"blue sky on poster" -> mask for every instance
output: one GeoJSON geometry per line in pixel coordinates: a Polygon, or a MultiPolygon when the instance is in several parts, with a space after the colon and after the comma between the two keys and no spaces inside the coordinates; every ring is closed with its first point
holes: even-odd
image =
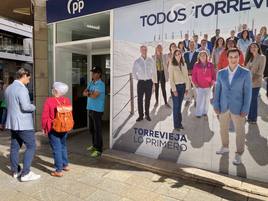
{"type": "Polygon", "coordinates": [[[174,37],[179,38],[187,32],[191,34],[195,33],[201,35],[208,33],[210,38],[214,34],[217,22],[224,36],[228,36],[231,29],[238,30],[240,25],[244,23],[248,24],[249,28],[257,29],[257,33],[262,25],[268,25],[268,23],[266,19],[268,11],[268,0],[223,0],[219,1],[213,0],[206,1],[202,0],[187,1],[171,0],[155,0],[124,8],[115,9],[114,18],[115,33],[114,34],[115,40],[132,41],[130,42],[141,43],[148,42],[162,38],[168,40],[174,37]],[[172,15],[172,8],[178,13],[177,16],[172,15]],[[221,6],[226,13],[224,15],[219,8],[221,6]],[[218,17],[216,14],[218,10],[218,17]],[[162,17],[161,19],[156,17],[162,17]],[[158,20],[158,25],[156,20],[158,20]]]}

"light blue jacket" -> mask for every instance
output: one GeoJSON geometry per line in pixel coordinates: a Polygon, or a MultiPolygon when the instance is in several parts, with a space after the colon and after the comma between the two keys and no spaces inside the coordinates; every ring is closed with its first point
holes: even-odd
{"type": "Polygon", "coordinates": [[[229,78],[228,67],[218,72],[218,77],[217,77],[215,94],[214,101],[214,109],[218,110],[222,113],[229,111],[235,115],[239,115],[243,112],[247,114],[249,113],[250,103],[251,103],[252,87],[251,75],[250,71],[239,66],[235,73],[233,78],[231,84],[229,82],[229,78]]]}
{"type": "Polygon", "coordinates": [[[35,106],[31,104],[28,90],[20,81],[16,80],[9,86],[8,86],[5,92],[5,98],[7,105],[7,111],[6,128],[12,130],[19,131],[28,130],[32,130],[34,129],[33,122],[33,114],[32,114],[35,110],[35,106]]]}

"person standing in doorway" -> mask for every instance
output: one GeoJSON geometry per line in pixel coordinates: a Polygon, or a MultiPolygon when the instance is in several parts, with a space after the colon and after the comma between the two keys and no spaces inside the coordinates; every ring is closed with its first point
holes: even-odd
{"type": "Polygon", "coordinates": [[[87,97],[87,109],[89,112],[89,121],[90,131],[92,135],[92,145],[87,149],[91,152],[91,157],[97,157],[101,156],[103,149],[102,125],[102,116],[104,111],[105,101],[105,85],[103,81],[101,80],[102,76],[102,69],[97,67],[93,67],[91,71],[92,73],[92,80],[88,85],[88,87],[84,90],[83,95],[87,97]]]}
{"type": "Polygon", "coordinates": [[[144,95],[145,97],[145,118],[149,121],[151,121],[150,114],[150,103],[152,94],[153,84],[153,76],[157,74],[156,72],[156,68],[154,67],[154,63],[152,59],[148,57],[147,56],[147,47],[143,45],[140,48],[141,57],[137,59],[134,63],[133,68],[133,75],[134,79],[138,80],[137,86],[138,106],[138,110],[139,116],[136,121],[138,122],[143,120],[144,114],[143,103],[144,95]]]}
{"type": "Polygon", "coordinates": [[[11,169],[14,178],[18,178],[20,176],[21,181],[25,182],[39,179],[40,175],[33,173],[30,169],[35,152],[36,148],[35,138],[35,134],[33,122],[33,113],[36,108],[30,101],[29,92],[25,85],[27,85],[30,81],[31,75],[29,70],[22,68],[17,71],[16,76],[17,79],[10,85],[7,88],[5,92],[5,98],[7,106],[7,110],[6,129],[11,130],[11,142],[10,151],[11,169]],[[23,170],[19,165],[19,151],[23,144],[25,144],[26,148],[24,155],[23,166],[23,170]]]}
{"type": "Polygon", "coordinates": [[[237,150],[233,162],[234,165],[238,165],[242,163],[241,158],[245,148],[245,119],[249,112],[252,92],[252,87],[251,74],[249,70],[240,66],[239,63],[239,59],[241,52],[236,48],[228,50],[227,55],[229,63],[228,67],[218,72],[215,94],[213,103],[215,112],[219,117],[221,139],[222,141],[222,146],[220,150],[215,153],[222,155],[229,153],[229,123],[231,119],[233,121],[236,133],[236,146],[237,150]]]}
{"type": "Polygon", "coordinates": [[[157,107],[159,103],[159,85],[161,85],[162,94],[163,96],[165,105],[170,108],[170,106],[167,101],[166,84],[167,81],[168,83],[169,77],[166,58],[163,54],[163,49],[162,45],[159,44],[156,48],[155,50],[155,54],[153,57],[154,63],[155,61],[155,66],[157,74],[156,76],[155,91],[155,96],[156,100],[155,107],[157,107]]]}
{"type": "Polygon", "coordinates": [[[258,98],[260,89],[262,85],[263,73],[265,68],[266,58],[262,53],[260,47],[258,43],[252,43],[249,47],[247,51],[245,62],[245,67],[249,69],[251,71],[252,75],[252,96],[249,113],[248,116],[248,123],[255,124],[257,123],[258,109],[258,98]]]}

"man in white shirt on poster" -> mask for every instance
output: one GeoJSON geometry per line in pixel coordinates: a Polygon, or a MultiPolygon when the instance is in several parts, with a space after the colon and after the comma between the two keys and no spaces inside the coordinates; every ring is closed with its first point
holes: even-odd
{"type": "Polygon", "coordinates": [[[148,49],[144,44],[140,48],[141,57],[137,59],[134,63],[133,70],[133,75],[134,79],[138,80],[137,86],[138,104],[138,110],[139,116],[137,120],[136,119],[137,122],[142,121],[144,116],[143,103],[144,95],[145,97],[145,118],[149,121],[151,121],[149,109],[150,109],[150,102],[152,94],[153,84],[153,78],[156,73],[156,68],[154,67],[154,63],[152,59],[152,58],[147,57],[147,53],[148,49]]]}

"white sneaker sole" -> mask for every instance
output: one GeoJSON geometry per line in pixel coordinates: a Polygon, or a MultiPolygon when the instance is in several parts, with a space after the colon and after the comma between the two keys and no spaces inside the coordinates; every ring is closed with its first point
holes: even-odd
{"type": "Polygon", "coordinates": [[[25,179],[21,178],[21,182],[26,182],[33,181],[37,180],[41,178],[41,176],[40,176],[38,177],[37,177],[29,179],[25,179]]]}
{"type": "Polygon", "coordinates": [[[235,161],[231,162],[233,163],[233,165],[237,166],[242,164],[242,162],[239,163],[235,161]]]}
{"type": "Polygon", "coordinates": [[[224,151],[226,152],[216,152],[217,155],[224,155],[229,154],[229,151],[224,151]]]}

